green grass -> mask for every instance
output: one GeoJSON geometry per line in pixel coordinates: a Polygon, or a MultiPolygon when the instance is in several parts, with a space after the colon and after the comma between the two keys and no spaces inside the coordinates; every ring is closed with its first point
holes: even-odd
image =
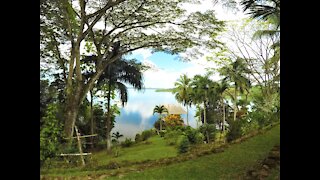
{"type": "Polygon", "coordinates": [[[134,162],[138,161],[153,160],[168,157],[173,157],[177,155],[177,150],[172,146],[167,146],[163,140],[163,139],[158,136],[154,136],[146,140],[151,143],[149,144],[144,144],[144,141],[139,144],[134,145],[131,147],[125,148],[121,148],[120,151],[120,155],[117,157],[112,157],[107,155],[105,151],[103,151],[99,152],[94,155],[94,158],[98,159],[99,166],[100,165],[104,165],[110,162],[111,161],[115,161],[119,162],[124,161],[134,161],[134,162]]]}
{"type": "MultiPolygon", "coordinates": [[[[261,134],[247,140],[239,144],[235,144],[231,146],[221,153],[203,156],[194,160],[187,161],[159,168],[149,169],[142,172],[136,172],[130,173],[121,178],[128,179],[239,179],[248,169],[256,164],[260,160],[267,156],[267,155],[274,145],[280,144],[280,126],[277,126],[268,131],[264,134],[261,134]]],[[[113,179],[118,177],[108,177],[108,179],[113,179]]]]}
{"type": "MultiPolygon", "coordinates": [[[[177,156],[177,149],[173,146],[168,146],[162,138],[158,136],[153,136],[148,139],[149,144],[145,144],[145,141],[127,148],[120,148],[119,156],[115,157],[112,155],[108,155],[105,150],[99,151],[101,152],[94,153],[92,158],[96,160],[95,166],[102,166],[106,165],[112,161],[125,164],[128,162],[139,162],[149,160],[154,160],[164,158],[177,156]]],[[[56,168],[46,169],[41,172],[48,174],[60,174],[81,175],[86,173],[80,167],[75,168],[56,168]]]]}

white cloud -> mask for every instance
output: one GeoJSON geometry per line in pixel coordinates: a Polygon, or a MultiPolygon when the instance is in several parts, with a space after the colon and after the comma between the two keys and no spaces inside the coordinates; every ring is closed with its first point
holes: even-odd
{"type": "Polygon", "coordinates": [[[133,51],[132,55],[142,55],[143,56],[143,60],[147,60],[152,54],[151,50],[149,49],[140,49],[133,51]]]}

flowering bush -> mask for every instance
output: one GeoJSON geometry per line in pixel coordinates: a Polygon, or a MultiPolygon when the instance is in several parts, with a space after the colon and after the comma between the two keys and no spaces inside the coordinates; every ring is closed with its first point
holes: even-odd
{"type": "Polygon", "coordinates": [[[168,127],[183,126],[184,124],[183,120],[180,115],[176,114],[171,114],[169,115],[164,118],[165,124],[168,127]]]}

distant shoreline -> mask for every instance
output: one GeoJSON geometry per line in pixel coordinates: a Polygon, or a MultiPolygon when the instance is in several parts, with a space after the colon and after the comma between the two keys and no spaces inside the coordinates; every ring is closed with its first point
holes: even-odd
{"type": "Polygon", "coordinates": [[[167,89],[156,89],[155,92],[173,92],[174,88],[169,88],[167,89]]]}

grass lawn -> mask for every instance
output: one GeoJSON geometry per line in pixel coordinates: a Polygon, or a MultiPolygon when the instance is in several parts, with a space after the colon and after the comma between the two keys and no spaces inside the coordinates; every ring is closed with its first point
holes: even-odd
{"type": "MultiPolygon", "coordinates": [[[[274,146],[280,144],[280,124],[265,133],[256,136],[245,141],[240,144],[234,144],[221,153],[208,155],[200,157],[194,160],[187,161],[171,165],[165,167],[149,169],[141,172],[133,172],[125,175],[121,178],[128,179],[241,179],[241,177],[247,170],[265,157],[274,146]]],[[[113,179],[119,177],[108,177],[108,179],[113,179]]]]}
{"type": "MultiPolygon", "coordinates": [[[[154,160],[162,158],[172,157],[177,156],[177,149],[173,146],[168,146],[163,139],[158,136],[153,136],[147,140],[149,143],[142,142],[138,144],[134,144],[132,147],[124,148],[120,148],[119,156],[115,157],[112,155],[107,155],[106,151],[101,151],[93,154],[92,158],[96,160],[95,166],[102,166],[107,164],[111,161],[121,163],[132,162],[136,162],[150,160],[154,160]]],[[[76,174],[80,175],[81,174],[85,174],[85,172],[81,170],[81,167],[77,168],[56,168],[46,169],[41,172],[48,174],[76,174]]]]}
{"type": "Polygon", "coordinates": [[[175,147],[166,145],[164,140],[160,137],[158,136],[154,136],[146,140],[151,143],[149,144],[144,144],[144,142],[139,143],[141,144],[136,144],[131,147],[125,148],[121,148],[120,153],[121,154],[117,157],[108,156],[105,151],[97,152],[94,156],[98,161],[99,165],[104,165],[110,162],[111,161],[115,161],[119,162],[124,161],[138,161],[153,160],[168,157],[172,157],[177,155],[177,150],[175,147]]]}

